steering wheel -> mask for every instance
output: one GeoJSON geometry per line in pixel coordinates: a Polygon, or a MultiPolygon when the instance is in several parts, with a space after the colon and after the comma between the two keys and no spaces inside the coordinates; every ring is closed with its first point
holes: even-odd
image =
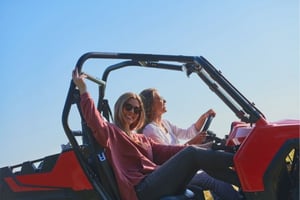
{"type": "Polygon", "coordinates": [[[201,132],[206,131],[207,131],[210,126],[212,121],[214,117],[213,115],[209,115],[207,118],[203,128],[201,132]]]}

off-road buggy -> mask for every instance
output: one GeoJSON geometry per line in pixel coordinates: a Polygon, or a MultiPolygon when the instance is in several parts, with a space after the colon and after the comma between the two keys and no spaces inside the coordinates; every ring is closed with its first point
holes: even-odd
{"type": "MultiPolygon", "coordinates": [[[[217,150],[229,151],[234,153],[234,167],[242,185],[240,189],[246,200],[256,199],[254,200],[299,199],[299,136],[300,120],[283,120],[275,122],[268,122],[263,113],[231,84],[217,69],[202,56],[188,56],[118,53],[103,53],[91,52],[81,56],[76,65],[79,72],[84,72],[83,67],[87,60],[101,61],[106,60],[113,60],[114,64],[108,66],[103,72],[102,79],[98,79],[93,76],[88,76],[89,79],[99,85],[98,109],[108,121],[112,120],[110,107],[105,96],[106,83],[111,72],[129,66],[167,70],[184,71],[187,75],[196,74],[232,111],[238,119],[228,125],[230,132],[227,138],[221,139],[216,137],[212,134],[211,139],[215,142],[213,148],[217,150]]],[[[62,114],[62,124],[69,142],[59,153],[35,160],[12,166],[8,166],[0,168],[0,200],[43,200],[47,199],[60,200],[72,199],[77,200],[92,200],[96,199],[111,200],[116,200],[120,199],[117,185],[114,178],[114,174],[105,156],[105,149],[101,148],[95,141],[81,114],[79,93],[72,81],[71,82],[62,114]],[[81,130],[72,130],[68,121],[72,105],[74,107],[81,119],[81,130]]],[[[193,199],[193,194],[189,197],[173,195],[165,199],[193,199]]],[[[212,118],[206,121],[207,130],[212,118]]]]}

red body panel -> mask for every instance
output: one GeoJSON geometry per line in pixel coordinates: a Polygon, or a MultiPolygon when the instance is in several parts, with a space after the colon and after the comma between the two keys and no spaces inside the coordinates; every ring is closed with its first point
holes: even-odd
{"type": "Polygon", "coordinates": [[[93,189],[93,188],[86,176],[79,163],[73,151],[69,151],[61,153],[54,167],[50,172],[40,173],[38,172],[33,174],[19,175],[16,176],[16,182],[12,177],[5,178],[5,180],[9,186],[14,192],[29,191],[33,191],[50,190],[62,188],[67,188],[71,189],[75,191],[84,190],[89,190],[93,189]]]}
{"type": "Polygon", "coordinates": [[[241,145],[238,151],[235,155],[234,159],[235,167],[239,176],[242,185],[243,191],[247,192],[264,191],[263,177],[266,170],[271,161],[284,142],[292,138],[299,138],[300,120],[287,120],[274,123],[266,124],[262,118],[256,125],[241,145]]]}
{"type": "Polygon", "coordinates": [[[242,122],[233,122],[232,125],[233,126],[231,132],[228,137],[226,144],[226,146],[234,146],[242,144],[242,143],[249,134],[252,131],[253,127],[250,127],[250,125],[246,123],[242,122]]]}

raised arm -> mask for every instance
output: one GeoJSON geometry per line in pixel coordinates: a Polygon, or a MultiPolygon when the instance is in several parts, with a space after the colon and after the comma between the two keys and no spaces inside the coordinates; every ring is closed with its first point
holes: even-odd
{"type": "Polygon", "coordinates": [[[97,141],[101,146],[106,147],[109,139],[109,134],[110,130],[112,127],[112,125],[105,121],[98,111],[91,97],[88,93],[87,91],[87,87],[85,83],[85,75],[79,75],[77,70],[73,70],[72,77],[75,84],[76,85],[80,92],[81,99],[80,103],[83,115],[84,118],[87,123],[87,124],[91,129],[93,134],[97,141]]]}

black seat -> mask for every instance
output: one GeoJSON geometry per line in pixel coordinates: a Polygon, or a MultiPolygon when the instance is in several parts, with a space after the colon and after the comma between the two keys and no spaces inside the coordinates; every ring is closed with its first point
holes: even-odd
{"type": "Polygon", "coordinates": [[[44,159],[40,164],[39,168],[40,172],[50,172],[53,168],[57,160],[59,155],[57,154],[49,156],[48,156],[44,158],[44,159]]]}
{"type": "Polygon", "coordinates": [[[27,161],[22,164],[20,174],[24,175],[25,174],[31,174],[36,172],[36,168],[32,163],[32,162],[27,161]]]}

